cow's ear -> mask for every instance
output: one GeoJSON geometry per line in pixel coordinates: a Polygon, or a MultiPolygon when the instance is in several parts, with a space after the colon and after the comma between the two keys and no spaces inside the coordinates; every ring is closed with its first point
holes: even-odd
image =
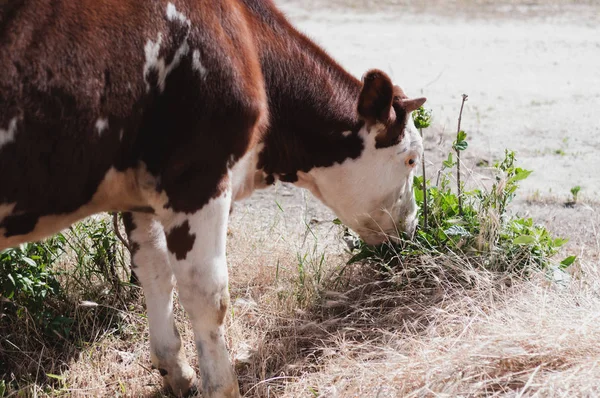
{"type": "Polygon", "coordinates": [[[420,107],[426,102],[426,98],[424,97],[418,97],[420,98],[415,98],[411,99],[405,98],[399,99],[398,101],[400,105],[405,111],[409,113],[414,111],[418,109],[420,107]]]}
{"type": "Polygon", "coordinates": [[[359,97],[357,110],[360,117],[366,121],[371,123],[380,122],[386,124],[390,123],[395,117],[394,111],[392,107],[392,103],[394,98],[393,85],[390,78],[382,71],[374,69],[364,74],[362,80],[364,84],[359,97]]]}

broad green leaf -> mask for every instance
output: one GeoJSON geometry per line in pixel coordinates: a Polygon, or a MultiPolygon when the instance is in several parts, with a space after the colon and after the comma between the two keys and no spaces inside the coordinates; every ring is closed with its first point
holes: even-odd
{"type": "Polygon", "coordinates": [[[424,199],[424,195],[422,189],[418,189],[417,185],[416,187],[415,185],[414,192],[415,199],[418,203],[422,203],[424,199]]]}
{"type": "Polygon", "coordinates": [[[564,245],[564,244],[568,242],[568,239],[557,238],[552,241],[552,245],[555,247],[559,247],[564,245]]]}
{"type": "Polygon", "coordinates": [[[458,142],[466,140],[467,136],[466,132],[461,130],[458,134],[457,136],[457,140],[458,142]]]}
{"type": "Polygon", "coordinates": [[[525,179],[534,171],[517,168],[515,175],[508,181],[511,182],[520,181],[525,179]]]}
{"type": "Polygon", "coordinates": [[[336,225],[341,225],[342,223],[340,219],[338,218],[334,218],[336,219],[332,220],[332,223],[336,225]]]}
{"type": "Polygon", "coordinates": [[[561,263],[560,263],[563,268],[566,267],[567,267],[573,264],[577,258],[577,256],[570,256],[561,261],[561,263]]]}
{"type": "Polygon", "coordinates": [[[513,240],[513,243],[519,245],[529,245],[534,244],[536,243],[536,239],[534,237],[526,235],[521,235],[513,240]]]}
{"type": "Polygon", "coordinates": [[[466,141],[462,140],[456,142],[454,146],[455,150],[462,151],[466,150],[468,146],[468,144],[466,141]]]}

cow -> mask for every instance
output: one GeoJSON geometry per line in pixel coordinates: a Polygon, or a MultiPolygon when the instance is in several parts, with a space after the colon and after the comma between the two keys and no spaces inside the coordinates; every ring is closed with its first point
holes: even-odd
{"type": "Polygon", "coordinates": [[[294,28],[270,0],[0,0],[0,249],[44,238],[89,215],[105,211],[122,212],[132,251],[132,266],[144,289],[150,332],[151,361],[175,394],[184,395],[195,390],[196,376],[185,357],[173,316],[173,289],[177,282],[180,300],[193,325],[204,397],[238,397],[239,389],[224,340],[224,321],[229,301],[226,253],[227,223],[232,202],[248,197],[253,191],[283,181],[309,190],[367,243],[373,245],[414,231],[417,208],[410,184],[424,147],[410,115],[425,102],[425,98],[409,98],[382,70],[368,70],[360,81],[347,72],[316,44],[294,28]]]}

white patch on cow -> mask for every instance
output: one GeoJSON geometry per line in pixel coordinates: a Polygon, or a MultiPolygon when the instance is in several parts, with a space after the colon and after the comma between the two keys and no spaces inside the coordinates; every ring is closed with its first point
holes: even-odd
{"type": "Polygon", "coordinates": [[[182,23],[186,23],[189,25],[190,21],[186,18],[184,14],[178,11],[175,6],[171,3],[167,3],[166,15],[168,20],[172,21],[177,20],[182,23]]]}
{"type": "Polygon", "coordinates": [[[198,71],[202,79],[205,79],[206,76],[208,71],[207,70],[201,62],[200,57],[200,51],[196,49],[196,50],[193,51],[192,58],[192,66],[194,70],[198,71]]]}
{"type": "Polygon", "coordinates": [[[342,136],[345,137],[347,137],[351,135],[352,133],[352,131],[344,131],[343,133],[342,131],[342,136]]]}
{"type": "Polygon", "coordinates": [[[188,39],[191,28],[191,21],[185,17],[182,13],[178,11],[172,3],[168,3],[166,11],[166,16],[169,21],[180,23],[187,26],[186,34],[180,46],[175,53],[172,62],[167,65],[164,58],[159,58],[160,50],[163,40],[163,36],[160,32],[156,41],[148,40],[144,48],[145,54],[145,62],[143,72],[144,80],[146,83],[147,92],[151,89],[148,79],[148,75],[151,69],[156,69],[158,77],[158,85],[160,92],[164,91],[167,76],[180,64],[182,58],[189,53],[189,49],[188,39]]]}
{"type": "Polygon", "coordinates": [[[96,122],[95,127],[99,136],[102,135],[103,132],[108,129],[108,119],[104,118],[99,118],[96,122]]]}
{"type": "Polygon", "coordinates": [[[175,281],[169,262],[169,256],[163,227],[153,215],[138,213],[133,213],[133,222],[135,227],[128,237],[131,244],[138,244],[138,249],[133,255],[132,261],[136,267],[135,272],[143,287],[149,324],[151,359],[154,366],[167,371],[167,380],[172,389],[179,395],[185,393],[191,386],[195,379],[195,373],[186,360],[179,335],[175,334],[175,325],[173,313],[173,290],[175,281]]]}
{"type": "Polygon", "coordinates": [[[183,258],[171,252],[170,261],[177,280],[180,301],[189,315],[193,327],[199,358],[198,362],[203,378],[211,385],[203,385],[204,391],[212,391],[211,396],[238,396],[237,380],[230,363],[225,343],[223,318],[226,314],[225,304],[229,302],[226,254],[227,221],[231,202],[231,193],[229,189],[220,196],[212,199],[201,209],[193,214],[179,213],[161,216],[168,241],[170,231],[187,223],[189,227],[189,233],[194,235],[193,245],[183,258]]]}
{"type": "Polygon", "coordinates": [[[0,149],[5,145],[15,140],[15,136],[17,129],[17,125],[18,119],[19,118],[15,117],[10,120],[7,129],[4,129],[0,128],[0,149]]]}
{"type": "Polygon", "coordinates": [[[146,44],[144,48],[145,56],[145,62],[143,72],[144,81],[146,82],[147,91],[150,91],[150,84],[147,76],[151,68],[157,69],[157,71],[159,78],[160,83],[160,77],[164,75],[165,68],[164,59],[159,60],[158,56],[160,51],[160,47],[162,42],[162,33],[159,33],[157,41],[155,42],[149,39],[146,44]]]}
{"type": "Polygon", "coordinates": [[[413,125],[412,120],[408,120],[404,138],[395,146],[377,149],[375,141],[377,134],[383,130],[383,126],[372,126],[369,132],[365,126],[360,130],[359,135],[364,141],[364,150],[358,158],[346,160],[328,167],[316,167],[306,173],[298,172],[298,180],[295,185],[308,189],[325,204],[332,209],[343,222],[358,233],[367,243],[376,244],[384,240],[387,234],[394,235],[397,228],[412,234],[414,227],[415,215],[417,209],[412,191],[413,172],[423,150],[421,137],[413,125]],[[409,165],[409,159],[415,160],[415,164],[409,165]],[[399,221],[404,223],[396,226],[399,221]]]}
{"type": "Polygon", "coordinates": [[[233,198],[234,202],[250,196],[255,189],[264,187],[264,174],[261,170],[257,170],[258,157],[264,146],[262,143],[257,145],[246,153],[245,155],[234,164],[231,170],[231,174],[233,198]]]}
{"type": "MultiPolygon", "coordinates": [[[[172,3],[168,3],[167,8],[166,15],[168,20],[172,21],[176,21],[182,24],[187,25],[187,30],[186,35],[181,45],[177,50],[174,57],[172,62],[166,67],[166,73],[165,78],[172,70],[178,66],[180,62],[182,57],[188,54],[189,50],[188,38],[189,36],[191,25],[191,21],[182,13],[178,11],[172,3]]],[[[164,87],[164,81],[163,84],[164,87]]]]}

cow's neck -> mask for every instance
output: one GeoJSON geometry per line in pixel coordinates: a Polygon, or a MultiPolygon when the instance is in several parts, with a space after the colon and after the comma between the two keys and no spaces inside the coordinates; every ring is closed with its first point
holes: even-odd
{"type": "Polygon", "coordinates": [[[357,102],[362,85],[360,81],[348,73],[321,49],[293,28],[281,14],[274,10],[259,10],[261,15],[254,15],[262,28],[257,30],[256,44],[260,51],[263,74],[269,102],[269,125],[258,148],[248,153],[234,170],[234,191],[238,192],[237,198],[246,197],[252,190],[271,184],[277,179],[300,184],[297,178],[315,167],[327,167],[337,163],[342,163],[345,159],[358,157],[363,150],[363,140],[357,135],[362,123],[357,116],[357,102]],[[251,166],[256,164],[256,170],[251,166]]]}
{"type": "Polygon", "coordinates": [[[360,82],[346,72],[318,47],[295,31],[292,31],[277,43],[270,43],[271,47],[263,56],[262,64],[269,101],[269,127],[264,138],[264,148],[261,154],[259,168],[263,169],[269,178],[278,178],[284,181],[296,182],[298,171],[306,172],[315,167],[326,167],[350,157],[358,157],[362,148],[362,141],[356,134],[362,123],[358,120],[356,108],[361,86],[360,82]]]}

